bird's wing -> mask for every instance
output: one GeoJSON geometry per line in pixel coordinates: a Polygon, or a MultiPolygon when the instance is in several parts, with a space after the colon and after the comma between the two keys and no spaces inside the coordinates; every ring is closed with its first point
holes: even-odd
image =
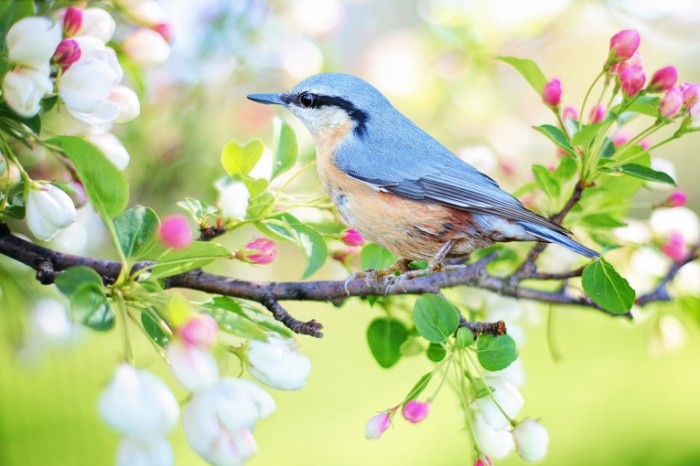
{"type": "Polygon", "coordinates": [[[410,140],[399,143],[394,139],[391,144],[376,144],[362,154],[353,154],[349,147],[336,153],[336,162],[343,171],[353,178],[372,185],[377,189],[415,200],[439,203],[465,211],[494,215],[511,220],[534,223],[568,235],[568,230],[526,209],[520,201],[501,189],[495,181],[459,159],[436,141],[430,140],[431,144],[411,144],[410,140]]]}

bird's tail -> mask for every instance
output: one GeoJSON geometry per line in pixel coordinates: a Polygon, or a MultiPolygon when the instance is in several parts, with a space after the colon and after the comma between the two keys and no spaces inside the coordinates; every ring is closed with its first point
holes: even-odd
{"type": "Polygon", "coordinates": [[[559,244],[579,254],[588,258],[599,257],[599,253],[579,243],[566,234],[552,229],[546,226],[528,222],[518,222],[527,232],[544,241],[559,244]]]}

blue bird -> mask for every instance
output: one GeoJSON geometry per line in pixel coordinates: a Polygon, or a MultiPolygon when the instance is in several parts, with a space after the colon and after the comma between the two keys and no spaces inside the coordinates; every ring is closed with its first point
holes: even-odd
{"type": "Polygon", "coordinates": [[[406,263],[413,260],[428,260],[432,267],[439,266],[445,257],[462,257],[496,242],[533,241],[556,243],[588,258],[600,255],[574,240],[567,229],[525,208],[521,202],[500,188],[495,181],[460,159],[394,108],[382,93],[360,78],[344,74],[329,73],[311,76],[287,92],[276,94],[252,94],[247,97],[258,103],[283,105],[298,117],[310,131],[316,147],[317,167],[321,182],[344,220],[366,238],[386,248],[406,263]]]}

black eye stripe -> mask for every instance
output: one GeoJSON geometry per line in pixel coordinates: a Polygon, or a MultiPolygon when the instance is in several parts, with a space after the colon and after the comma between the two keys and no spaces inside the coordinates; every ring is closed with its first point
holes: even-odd
{"type": "Polygon", "coordinates": [[[363,137],[366,132],[369,115],[364,111],[358,108],[350,101],[341,97],[315,94],[307,91],[294,95],[286,95],[281,98],[287,103],[292,103],[300,107],[305,108],[337,107],[345,111],[355,123],[355,133],[363,137]]]}

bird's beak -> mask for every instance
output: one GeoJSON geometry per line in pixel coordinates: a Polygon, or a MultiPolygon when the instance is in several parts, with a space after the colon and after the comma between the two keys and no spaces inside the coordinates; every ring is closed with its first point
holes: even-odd
{"type": "Polygon", "coordinates": [[[253,101],[264,104],[269,104],[286,105],[282,99],[280,94],[251,94],[246,97],[253,101]]]}

